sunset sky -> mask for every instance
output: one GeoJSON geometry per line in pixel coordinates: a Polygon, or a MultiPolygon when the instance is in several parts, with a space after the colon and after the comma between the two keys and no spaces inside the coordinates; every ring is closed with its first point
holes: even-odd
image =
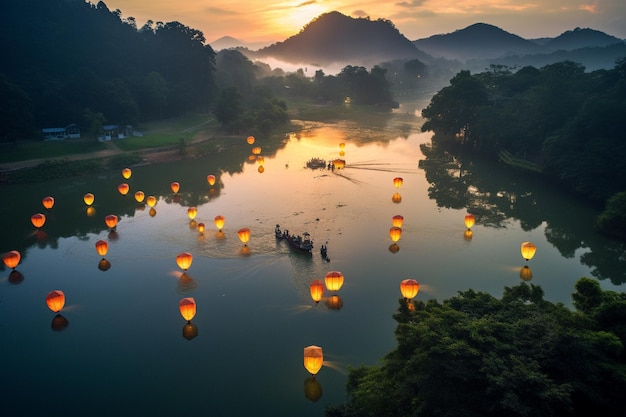
{"type": "Polygon", "coordinates": [[[596,29],[620,38],[626,38],[626,0],[412,0],[372,1],[334,0],[303,0],[271,2],[264,0],[234,0],[219,2],[212,0],[104,0],[110,10],[120,9],[123,18],[134,17],[139,27],[149,20],[167,22],[176,21],[203,32],[208,43],[224,36],[231,36],[245,42],[270,42],[282,41],[300,31],[302,27],[321,14],[335,10],[352,17],[369,17],[374,20],[380,18],[389,19],[410,41],[438,34],[452,32],[478,22],[491,24],[525,38],[553,37],[577,27],[596,29]]]}

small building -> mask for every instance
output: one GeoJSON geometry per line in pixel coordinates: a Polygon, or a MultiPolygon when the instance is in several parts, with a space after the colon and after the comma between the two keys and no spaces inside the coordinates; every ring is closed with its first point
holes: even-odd
{"type": "Polygon", "coordinates": [[[44,140],[62,140],[69,139],[80,138],[80,128],[75,124],[71,124],[67,126],[62,128],[46,128],[42,129],[42,135],[44,140]]]}
{"type": "Polygon", "coordinates": [[[115,125],[106,125],[102,127],[102,131],[98,139],[101,141],[107,141],[115,139],[123,139],[129,136],[133,136],[134,134],[133,127],[130,125],[123,126],[115,125]]]}

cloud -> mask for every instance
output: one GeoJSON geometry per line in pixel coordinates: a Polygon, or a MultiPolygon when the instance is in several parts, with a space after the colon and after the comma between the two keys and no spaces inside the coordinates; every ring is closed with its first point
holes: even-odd
{"type": "Polygon", "coordinates": [[[315,0],[310,0],[299,4],[296,6],[294,7],[301,7],[313,4],[315,4],[318,2],[315,0]]]}

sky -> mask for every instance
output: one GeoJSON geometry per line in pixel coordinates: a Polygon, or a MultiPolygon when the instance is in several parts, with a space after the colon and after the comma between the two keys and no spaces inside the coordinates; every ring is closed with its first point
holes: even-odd
{"type": "Polygon", "coordinates": [[[120,9],[122,18],[134,17],[139,27],[148,20],[166,22],[177,21],[189,27],[203,32],[208,44],[224,36],[230,36],[244,42],[263,42],[268,44],[284,40],[296,34],[313,19],[324,13],[336,11],[352,17],[369,17],[373,20],[381,18],[390,20],[402,34],[410,40],[416,40],[438,34],[450,33],[476,23],[487,23],[527,39],[546,37],[555,37],[566,31],[579,27],[599,30],[622,39],[626,39],[626,0],[370,0],[364,1],[342,0],[302,0],[273,2],[265,0],[232,0],[219,2],[211,0],[103,0],[110,10],[120,9]]]}

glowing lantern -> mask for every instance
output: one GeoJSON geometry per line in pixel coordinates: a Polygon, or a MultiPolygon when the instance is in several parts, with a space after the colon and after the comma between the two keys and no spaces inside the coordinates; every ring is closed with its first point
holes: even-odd
{"type": "Polygon", "coordinates": [[[533,277],[532,270],[526,265],[527,266],[523,266],[520,271],[520,278],[524,281],[530,281],[532,278],[533,277]]]}
{"type": "Polygon", "coordinates": [[[86,193],[83,198],[84,202],[87,206],[91,206],[93,203],[95,199],[95,196],[91,193],[86,193]]]}
{"type": "Polygon", "coordinates": [[[3,263],[9,268],[15,269],[19,263],[21,259],[21,254],[17,251],[15,250],[4,253],[2,256],[3,263]]]}
{"type": "Polygon", "coordinates": [[[223,216],[219,215],[214,218],[214,223],[217,229],[220,230],[224,227],[225,219],[223,216]]]}
{"type": "Polygon", "coordinates": [[[391,240],[395,243],[396,243],[400,240],[402,233],[402,229],[399,227],[394,227],[396,226],[392,227],[391,226],[389,233],[391,240]]]}
{"type": "Polygon", "coordinates": [[[523,258],[527,261],[528,261],[534,257],[536,250],[536,245],[531,242],[523,242],[521,245],[521,253],[523,258]]]}
{"type": "Polygon", "coordinates": [[[418,294],[419,290],[419,284],[416,280],[412,279],[406,279],[401,281],[400,288],[402,294],[405,299],[409,300],[413,298],[418,294]]]}
{"type": "Polygon", "coordinates": [[[179,303],[179,310],[184,319],[188,322],[192,320],[196,313],[196,303],[193,297],[189,297],[187,298],[183,298],[179,303]]]}
{"type": "Polygon", "coordinates": [[[198,223],[197,228],[199,233],[202,234],[204,233],[205,229],[205,224],[203,223],[198,223]]]}
{"type": "Polygon", "coordinates": [[[117,226],[119,218],[115,215],[111,214],[106,216],[105,217],[105,223],[109,229],[113,229],[117,226]]]}
{"type": "Polygon", "coordinates": [[[134,193],[135,200],[139,203],[140,203],[144,201],[145,195],[143,191],[138,191],[134,193]]]}
{"type": "Polygon", "coordinates": [[[256,139],[252,136],[248,136],[247,139],[247,143],[251,145],[254,144],[255,140],[256,139]]]}
{"type": "Polygon", "coordinates": [[[127,195],[129,191],[130,186],[126,183],[120,183],[117,188],[119,193],[122,195],[127,195]]]}
{"type": "Polygon", "coordinates": [[[345,168],[345,160],[341,159],[336,159],[332,161],[332,163],[335,169],[341,169],[345,168]]]}
{"type": "Polygon", "coordinates": [[[341,150],[345,149],[345,143],[341,143],[340,142],[339,147],[341,150]]]}
{"type": "Polygon", "coordinates": [[[154,196],[148,196],[146,200],[146,204],[150,207],[154,207],[156,205],[157,201],[156,197],[154,196]]]}
{"type": "Polygon", "coordinates": [[[128,179],[131,177],[132,173],[131,169],[129,168],[125,168],[123,169],[122,170],[122,174],[123,178],[128,179]]]}
{"type": "Polygon", "coordinates": [[[403,178],[399,177],[397,177],[393,179],[393,183],[395,188],[400,188],[402,186],[403,182],[403,178]]]}
{"type": "Polygon", "coordinates": [[[239,229],[237,233],[239,238],[244,245],[246,245],[250,238],[250,229],[248,228],[241,228],[243,229],[239,229]]]}
{"type": "Polygon", "coordinates": [[[193,260],[193,256],[191,253],[187,252],[182,252],[177,255],[176,260],[178,266],[184,271],[188,270],[189,269],[191,265],[193,260]]]}
{"type": "Polygon", "coordinates": [[[262,150],[261,147],[257,147],[259,146],[252,148],[252,154],[257,155],[259,155],[260,154],[262,150]]]}
{"type": "Polygon", "coordinates": [[[475,218],[474,215],[470,214],[466,214],[468,215],[465,215],[464,220],[465,226],[469,229],[473,226],[475,222],[475,218]]]}
{"type": "Polygon", "coordinates": [[[264,157],[262,156],[258,156],[256,160],[257,160],[257,163],[261,166],[265,165],[264,164],[264,157]]]}
{"type": "Polygon", "coordinates": [[[172,182],[170,185],[171,189],[173,193],[178,193],[178,192],[180,188],[180,184],[177,182],[172,182]]]}
{"type": "Polygon", "coordinates": [[[45,223],[46,219],[45,215],[44,215],[40,213],[35,214],[31,216],[31,221],[33,225],[37,228],[41,228],[45,223]]]}
{"type": "Polygon", "coordinates": [[[212,186],[215,184],[216,178],[214,175],[208,175],[207,177],[207,181],[211,187],[212,186]]]}
{"type": "Polygon", "coordinates": [[[399,215],[395,215],[392,219],[392,225],[395,227],[401,228],[403,224],[403,220],[404,220],[403,216],[399,215]]]}
{"type": "Polygon", "coordinates": [[[42,203],[45,209],[51,209],[54,205],[55,201],[53,197],[49,196],[47,196],[43,198],[42,203]]]}
{"type": "Polygon", "coordinates": [[[325,278],[325,282],[326,288],[330,291],[338,291],[342,286],[344,282],[344,276],[341,272],[337,271],[331,271],[326,274],[325,278]]]}
{"type": "Polygon", "coordinates": [[[396,204],[397,204],[401,203],[402,199],[401,194],[397,192],[392,196],[392,202],[396,204]]]}
{"type": "Polygon", "coordinates": [[[312,375],[316,375],[320,370],[323,364],[323,353],[322,348],[314,345],[312,345],[304,348],[304,366],[307,371],[312,375]]]}
{"type": "Polygon", "coordinates": [[[192,221],[197,215],[197,208],[195,207],[189,207],[187,211],[188,216],[192,221]]]}
{"type": "Polygon", "coordinates": [[[96,249],[96,250],[99,255],[104,257],[108,252],[108,242],[104,240],[98,240],[95,245],[96,249]]]}
{"type": "Polygon", "coordinates": [[[323,295],[324,289],[324,285],[321,280],[315,279],[310,285],[310,293],[313,300],[316,304],[321,300],[323,295]]]}
{"type": "Polygon", "coordinates": [[[46,298],[46,302],[50,310],[56,313],[57,312],[61,311],[65,304],[65,296],[63,292],[59,290],[54,290],[47,294],[46,298]]]}

